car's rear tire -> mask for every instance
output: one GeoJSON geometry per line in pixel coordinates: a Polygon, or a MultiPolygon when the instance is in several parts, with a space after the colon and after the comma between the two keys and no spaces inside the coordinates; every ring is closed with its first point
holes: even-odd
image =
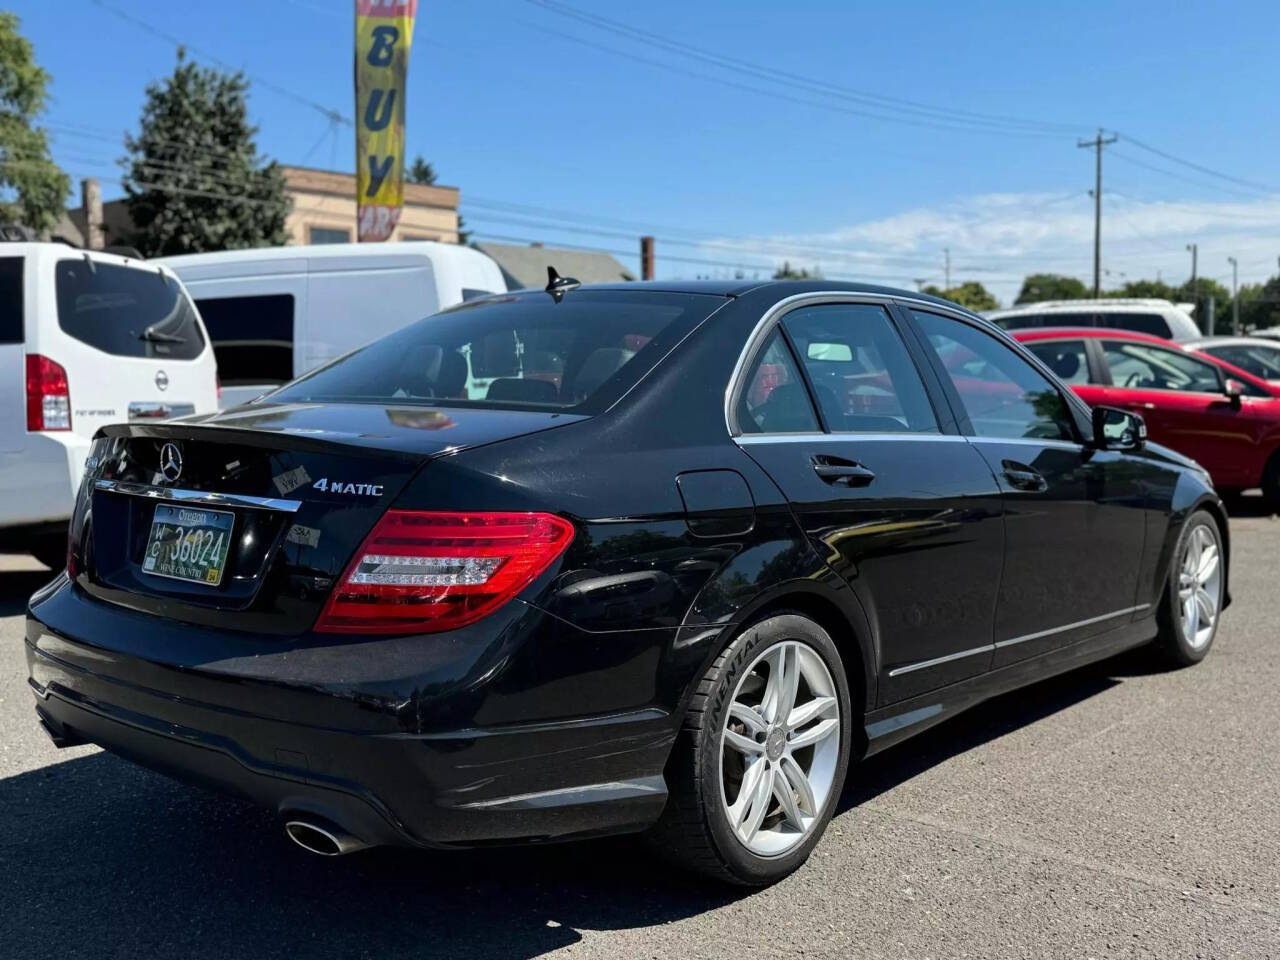
{"type": "Polygon", "coordinates": [[[31,542],[28,547],[29,551],[34,558],[52,570],[59,571],[66,567],[67,557],[67,540],[65,535],[45,535],[31,542]]]}
{"type": "Polygon", "coordinates": [[[1178,665],[1192,665],[1205,658],[1215,639],[1225,594],[1226,574],[1222,535],[1216,518],[1205,510],[1197,510],[1190,515],[1184,525],[1172,556],[1164,594],[1158,613],[1159,632],[1155,646],[1166,659],[1178,665]]]}
{"type": "Polygon", "coordinates": [[[837,648],[823,627],[803,615],[788,612],[775,614],[746,628],[729,644],[698,683],[667,768],[669,801],[650,838],[662,853],[680,865],[732,884],[757,887],[780,880],[802,864],[819,840],[838,803],[847,770],[853,718],[847,679],[837,648]]]}
{"type": "Polygon", "coordinates": [[[1280,451],[1273,453],[1264,470],[1261,482],[1262,493],[1268,508],[1271,512],[1280,512],[1280,451]]]}

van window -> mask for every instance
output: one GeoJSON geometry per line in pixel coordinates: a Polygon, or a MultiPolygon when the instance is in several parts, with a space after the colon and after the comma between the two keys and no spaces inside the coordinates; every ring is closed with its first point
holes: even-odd
{"type": "Polygon", "coordinates": [[[278,403],[325,401],[411,404],[599,412],[624,394],[677,343],[725,300],[701,295],[582,290],[569,293],[560,303],[542,293],[472,301],[407,326],[302,377],[271,396],[278,403]]]}
{"type": "Polygon", "coordinates": [[[1158,314],[1142,314],[1122,312],[1115,313],[1100,313],[1098,325],[1102,327],[1135,331],[1168,339],[1172,335],[1168,324],[1164,317],[1158,314]]]}
{"type": "Polygon", "coordinates": [[[291,294],[198,299],[196,304],[214,347],[220,380],[225,386],[277,384],[293,379],[294,362],[293,355],[294,298],[291,294]]]}
{"type": "Polygon", "coordinates": [[[6,257],[0,259],[0,344],[24,343],[23,257],[6,257]]]}
{"type": "Polygon", "coordinates": [[[1000,318],[996,322],[1005,329],[1011,330],[1046,327],[1091,327],[1096,325],[1096,316],[1091,313],[1055,313],[1048,314],[1029,314],[1000,318]]]}
{"type": "Polygon", "coordinates": [[[58,261],[55,268],[55,287],[59,325],[68,335],[94,348],[115,356],[181,360],[196,359],[206,344],[190,302],[177,281],[153,268],[135,268],[84,259],[58,261]]]}

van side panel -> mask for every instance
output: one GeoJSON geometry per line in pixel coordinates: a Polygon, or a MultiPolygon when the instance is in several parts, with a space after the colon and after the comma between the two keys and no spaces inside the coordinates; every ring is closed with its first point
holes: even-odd
{"type": "Polygon", "coordinates": [[[353,269],[320,270],[320,263],[313,261],[308,279],[309,307],[305,332],[299,332],[295,346],[295,364],[299,375],[373,340],[378,339],[438,310],[437,292],[431,262],[424,258],[416,258],[412,265],[353,269]]]}

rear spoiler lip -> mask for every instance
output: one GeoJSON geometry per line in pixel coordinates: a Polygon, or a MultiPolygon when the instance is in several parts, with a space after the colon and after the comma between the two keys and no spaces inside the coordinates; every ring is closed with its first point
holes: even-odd
{"type": "Polygon", "coordinates": [[[420,463],[463,450],[463,446],[451,447],[436,451],[412,451],[390,445],[383,447],[370,442],[351,442],[360,436],[353,434],[312,435],[298,433],[266,431],[214,424],[173,422],[155,423],[132,422],[111,424],[100,428],[93,437],[192,440],[204,439],[240,443],[246,446],[317,453],[374,454],[407,463],[420,463]]]}

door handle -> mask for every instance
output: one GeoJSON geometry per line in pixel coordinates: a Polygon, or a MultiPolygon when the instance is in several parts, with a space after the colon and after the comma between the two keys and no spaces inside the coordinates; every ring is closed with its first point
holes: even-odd
{"type": "Polygon", "coordinates": [[[827,484],[855,487],[867,486],[875,479],[875,473],[859,463],[830,455],[813,455],[811,460],[815,473],[827,484]]]}
{"type": "Polygon", "coordinates": [[[1003,474],[1010,485],[1016,489],[1037,492],[1047,489],[1048,484],[1044,477],[1032,468],[1024,464],[1005,459],[1002,463],[1003,474]]]}

